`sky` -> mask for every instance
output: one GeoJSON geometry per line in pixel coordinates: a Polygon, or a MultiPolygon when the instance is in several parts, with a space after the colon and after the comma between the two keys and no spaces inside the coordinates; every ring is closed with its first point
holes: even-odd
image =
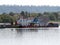
{"type": "Polygon", "coordinates": [[[39,6],[47,5],[52,6],[60,6],[60,1],[58,0],[0,0],[0,5],[27,5],[32,6],[30,5],[39,6]]]}

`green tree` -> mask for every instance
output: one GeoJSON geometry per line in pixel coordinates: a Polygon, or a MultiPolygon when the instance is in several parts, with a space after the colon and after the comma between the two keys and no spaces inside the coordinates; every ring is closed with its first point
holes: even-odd
{"type": "Polygon", "coordinates": [[[37,17],[42,16],[41,12],[40,14],[39,12],[37,17]]]}
{"type": "Polygon", "coordinates": [[[24,10],[23,12],[22,10],[20,14],[23,16],[25,16],[24,10]]]}
{"type": "Polygon", "coordinates": [[[5,12],[1,14],[3,15],[8,15],[5,13],[5,12]]]}
{"type": "Polygon", "coordinates": [[[55,21],[55,16],[53,15],[49,15],[49,19],[52,21],[55,21]]]}
{"type": "Polygon", "coordinates": [[[10,12],[9,15],[14,16],[15,14],[16,13],[10,12]]]}
{"type": "Polygon", "coordinates": [[[25,15],[25,17],[28,18],[28,12],[26,10],[25,15]]]}
{"type": "Polygon", "coordinates": [[[53,16],[54,15],[56,19],[54,20],[58,20],[58,13],[57,12],[53,12],[53,16]]]}

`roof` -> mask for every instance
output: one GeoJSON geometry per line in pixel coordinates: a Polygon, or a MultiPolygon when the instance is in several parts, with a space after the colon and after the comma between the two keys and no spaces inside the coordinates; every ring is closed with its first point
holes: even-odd
{"type": "Polygon", "coordinates": [[[39,16],[41,17],[36,17],[33,21],[33,23],[45,23],[49,22],[49,18],[46,16],[39,16]]]}

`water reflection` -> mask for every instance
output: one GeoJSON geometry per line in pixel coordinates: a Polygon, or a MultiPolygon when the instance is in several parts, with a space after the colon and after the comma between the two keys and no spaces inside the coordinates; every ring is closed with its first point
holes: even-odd
{"type": "Polygon", "coordinates": [[[15,29],[11,28],[13,29],[7,28],[5,29],[0,29],[0,44],[4,45],[2,44],[9,45],[56,45],[60,44],[59,41],[60,43],[60,28],[36,28],[34,29],[35,28],[30,29],[32,28],[27,29],[29,28],[26,29],[14,28],[15,29]],[[7,42],[8,42],[8,43],[7,44],[7,42]]]}
{"type": "Polygon", "coordinates": [[[20,29],[16,28],[15,31],[16,29],[17,33],[21,32],[19,33],[26,32],[38,32],[38,29],[30,29],[32,28],[28,29],[22,29],[18,28],[20,29]]]}

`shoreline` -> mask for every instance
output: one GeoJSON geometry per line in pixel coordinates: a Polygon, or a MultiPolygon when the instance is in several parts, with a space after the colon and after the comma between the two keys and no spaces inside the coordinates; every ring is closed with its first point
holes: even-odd
{"type": "Polygon", "coordinates": [[[50,21],[47,23],[55,23],[60,24],[60,21],[50,21]]]}

